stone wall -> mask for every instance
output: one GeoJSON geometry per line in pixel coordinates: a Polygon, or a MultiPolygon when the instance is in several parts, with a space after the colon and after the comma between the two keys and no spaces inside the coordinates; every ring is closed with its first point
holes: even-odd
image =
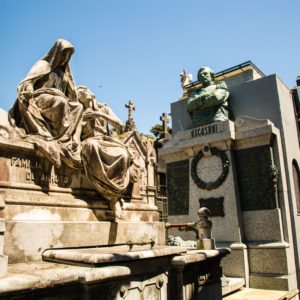
{"type": "Polygon", "coordinates": [[[46,159],[42,158],[30,143],[22,142],[12,142],[2,138],[0,142],[0,185],[1,205],[6,207],[1,212],[1,218],[5,220],[6,228],[3,247],[3,233],[5,229],[4,222],[0,223],[0,246],[4,248],[4,253],[9,256],[9,263],[34,261],[41,260],[41,254],[46,248],[61,247],[70,247],[121,243],[129,241],[148,241],[152,239],[158,244],[165,244],[164,224],[159,222],[159,216],[157,208],[154,204],[155,200],[155,190],[152,185],[144,189],[139,197],[125,201],[123,209],[125,218],[115,223],[115,214],[109,207],[109,203],[92,189],[83,171],[69,168],[65,166],[56,170],[46,159]]]}

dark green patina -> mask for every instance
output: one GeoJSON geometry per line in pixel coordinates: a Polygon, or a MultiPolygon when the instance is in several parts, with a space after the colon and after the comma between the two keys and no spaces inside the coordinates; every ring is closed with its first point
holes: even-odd
{"type": "Polygon", "coordinates": [[[198,80],[202,85],[202,87],[189,93],[187,103],[187,110],[191,116],[192,122],[192,126],[195,127],[201,126],[215,122],[223,121],[228,120],[228,104],[227,100],[229,95],[226,84],[225,82],[214,83],[214,79],[215,75],[213,71],[208,67],[201,67],[198,72],[198,80]]]}

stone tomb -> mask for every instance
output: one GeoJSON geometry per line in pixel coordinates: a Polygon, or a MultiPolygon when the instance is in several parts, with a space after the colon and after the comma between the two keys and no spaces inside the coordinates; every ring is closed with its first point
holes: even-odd
{"type": "Polygon", "coordinates": [[[68,40],[58,39],[47,54],[35,63],[25,78],[19,83],[17,100],[8,114],[0,109],[0,299],[95,299],[188,299],[192,297],[208,299],[221,299],[220,259],[229,253],[227,249],[204,251],[189,251],[185,248],[165,246],[165,224],[159,221],[159,214],[156,202],[155,170],[157,161],[152,141],[137,133],[132,114],[134,107],[132,101],[126,106],[129,110],[127,126],[124,133],[122,122],[106,104],[98,102],[95,96],[87,87],[75,85],[69,63],[75,49],[68,40]]]}
{"type": "MultiPolygon", "coordinates": [[[[232,253],[222,261],[224,276],[242,278],[246,287],[292,291],[296,291],[299,286],[297,279],[299,273],[298,266],[298,248],[299,239],[296,234],[298,221],[295,190],[293,185],[292,166],[299,163],[300,156],[293,103],[289,90],[276,75],[265,76],[257,74],[252,63],[246,71],[236,69],[233,75],[222,71],[222,80],[227,81],[230,94],[229,103],[234,120],[214,123],[191,129],[191,122],[185,108],[185,97],[171,105],[173,128],[175,132],[172,137],[159,151],[159,166],[166,166],[169,213],[168,222],[173,223],[191,222],[195,217],[200,206],[205,206],[211,209],[213,226],[212,233],[218,247],[231,247],[232,253]]],[[[186,239],[194,239],[193,233],[172,230],[167,234],[178,235],[186,239]]]]}
{"type": "Polygon", "coordinates": [[[124,218],[116,222],[114,213],[103,198],[92,189],[83,171],[71,169],[64,165],[58,170],[34,148],[31,143],[10,139],[3,130],[0,140],[0,161],[1,239],[0,258],[1,266],[0,299],[13,299],[20,296],[47,299],[54,297],[58,299],[86,299],[86,297],[100,297],[108,299],[189,299],[194,295],[208,299],[221,299],[220,268],[220,260],[230,252],[226,249],[206,251],[189,251],[185,248],[165,246],[165,224],[158,221],[158,212],[155,203],[154,168],[156,160],[152,145],[142,140],[136,132],[128,132],[123,136],[123,141],[138,159],[141,170],[139,182],[130,185],[123,196],[124,202],[123,206],[124,218]],[[10,264],[7,270],[7,260],[10,264]]]}
{"type": "Polygon", "coordinates": [[[158,221],[158,212],[155,203],[154,166],[156,159],[151,145],[143,142],[136,132],[127,132],[124,137],[124,142],[139,158],[139,163],[142,170],[139,182],[131,185],[123,196],[125,203],[123,204],[124,218],[116,222],[114,213],[109,207],[107,202],[91,188],[83,171],[71,169],[66,166],[57,169],[35,149],[31,143],[13,140],[3,135],[0,139],[1,222],[1,264],[0,299],[12,299],[20,295],[42,299],[56,296],[60,299],[81,299],[98,296],[108,299],[188,299],[193,295],[209,298],[221,299],[221,286],[219,278],[221,274],[220,260],[230,252],[226,249],[206,251],[189,251],[185,248],[165,246],[165,224],[158,221]],[[10,264],[7,270],[7,260],[10,264]]]}
{"type": "Polygon", "coordinates": [[[31,143],[9,140],[4,138],[0,138],[0,183],[1,187],[0,194],[4,210],[2,215],[6,224],[6,229],[4,245],[4,253],[10,253],[9,258],[10,263],[40,260],[41,252],[48,247],[83,246],[102,244],[120,243],[130,241],[148,241],[152,239],[158,244],[163,244],[165,239],[164,232],[164,224],[160,223],[157,208],[155,204],[155,189],[153,179],[153,168],[155,161],[148,154],[147,150],[137,138],[136,134],[132,133],[126,136],[126,142],[131,144],[130,148],[140,155],[140,162],[142,166],[141,178],[142,184],[135,188],[133,196],[124,194],[124,219],[116,223],[111,223],[115,216],[104,199],[92,189],[82,171],[68,168],[65,164],[58,170],[45,159],[39,156],[31,143]]]}

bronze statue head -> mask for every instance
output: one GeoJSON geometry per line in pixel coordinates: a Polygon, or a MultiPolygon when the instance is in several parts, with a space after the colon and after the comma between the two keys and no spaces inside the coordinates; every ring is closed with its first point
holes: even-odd
{"type": "Polygon", "coordinates": [[[214,83],[215,75],[214,71],[211,68],[207,67],[201,67],[198,72],[197,77],[199,82],[201,82],[204,87],[207,86],[212,85],[214,83]]]}

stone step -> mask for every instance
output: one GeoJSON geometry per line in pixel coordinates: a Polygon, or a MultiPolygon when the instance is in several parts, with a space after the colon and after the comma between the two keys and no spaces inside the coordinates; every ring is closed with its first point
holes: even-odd
{"type": "Polygon", "coordinates": [[[291,291],[287,291],[265,290],[261,289],[245,288],[241,289],[241,290],[229,295],[225,297],[223,297],[223,300],[267,300],[265,299],[272,300],[283,300],[296,299],[295,297],[297,296],[299,292],[298,290],[291,291]]]}
{"type": "Polygon", "coordinates": [[[222,293],[223,297],[238,290],[239,290],[245,286],[245,280],[244,278],[240,278],[226,277],[222,276],[224,277],[221,277],[222,287],[222,293]]]}

